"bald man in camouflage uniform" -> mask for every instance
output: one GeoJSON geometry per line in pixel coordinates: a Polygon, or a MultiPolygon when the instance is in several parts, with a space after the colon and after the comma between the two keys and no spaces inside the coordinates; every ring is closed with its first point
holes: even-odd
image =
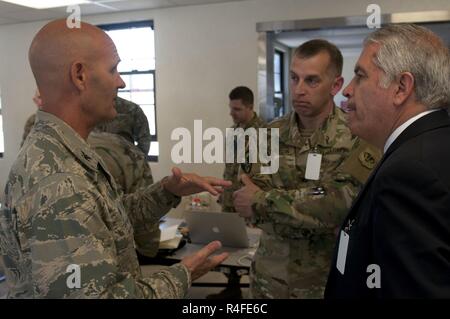
{"type": "MultiPolygon", "coordinates": [[[[245,130],[249,128],[255,128],[258,135],[258,128],[266,126],[266,123],[253,111],[254,101],[254,97],[253,93],[249,88],[242,86],[238,86],[229,93],[229,100],[230,114],[232,117],[234,124],[233,129],[241,128],[245,130]]],[[[230,163],[225,163],[225,169],[223,175],[223,179],[232,181],[232,186],[224,190],[224,192],[219,200],[222,206],[222,211],[227,212],[235,212],[232,195],[234,191],[238,190],[241,185],[239,181],[239,177],[240,173],[250,173],[250,171],[246,170],[247,165],[236,162],[230,163]]],[[[246,157],[248,160],[248,143],[246,140],[246,157]]],[[[235,148],[237,144],[236,139],[233,144],[235,148]]],[[[235,150],[234,154],[236,157],[237,151],[235,150]]]]}
{"type": "Polygon", "coordinates": [[[342,57],[338,49],[332,44],[322,40],[311,40],[296,49],[291,67],[291,87],[294,111],[282,118],[270,123],[268,127],[279,129],[279,171],[272,175],[255,175],[251,180],[248,176],[243,177],[244,188],[235,193],[235,206],[242,216],[252,217],[253,221],[262,231],[260,242],[252,263],[250,277],[250,292],[252,298],[322,298],[331,261],[336,235],[335,231],[343,220],[353,200],[379,159],[380,152],[361,140],[353,136],[346,125],[343,111],[334,105],[333,96],[341,89],[343,81],[341,75],[342,57]],[[319,179],[305,175],[308,156],[314,154],[322,154],[319,179]],[[319,113],[310,113],[316,103],[318,109],[321,104],[324,109],[319,113]]]}
{"type": "Polygon", "coordinates": [[[136,143],[137,147],[145,154],[147,155],[150,148],[151,136],[150,134],[148,120],[145,114],[139,105],[117,96],[115,103],[117,114],[116,118],[110,121],[103,122],[97,125],[96,130],[99,131],[121,135],[131,143],[136,143]]]}
{"type": "MultiPolygon", "coordinates": [[[[115,181],[118,187],[126,194],[134,193],[143,187],[149,186],[153,184],[153,179],[151,169],[146,159],[146,155],[134,145],[121,136],[114,134],[102,132],[92,132],[89,136],[87,141],[96,152],[101,157],[115,181]]],[[[134,238],[138,252],[143,255],[149,257],[154,257],[158,251],[160,236],[159,224],[156,220],[155,224],[143,223],[134,227],[134,238]]],[[[161,214],[165,213],[162,209],[161,214]]]]}
{"type": "Polygon", "coordinates": [[[153,185],[140,188],[132,194],[122,194],[101,158],[86,142],[88,135],[100,121],[114,118],[116,114],[113,102],[118,89],[125,86],[117,70],[118,55],[113,42],[101,29],[86,23],[79,28],[68,29],[65,18],[47,23],[33,39],[29,53],[30,64],[41,94],[43,106],[37,113],[35,126],[22,147],[11,169],[5,191],[5,202],[0,215],[0,254],[4,262],[10,298],[183,298],[192,281],[222,262],[228,255],[209,256],[220,247],[220,242],[213,242],[193,255],[186,257],[179,263],[147,277],[142,275],[136,254],[132,228],[138,229],[143,224],[155,224],[165,211],[178,204],[182,196],[206,190],[217,196],[216,187],[231,185],[225,181],[183,173],[178,169],[173,169],[173,175],[153,185]]]}

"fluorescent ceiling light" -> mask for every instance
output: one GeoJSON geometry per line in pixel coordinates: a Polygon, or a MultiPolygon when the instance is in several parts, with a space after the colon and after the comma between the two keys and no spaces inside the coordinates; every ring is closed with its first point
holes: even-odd
{"type": "Polygon", "coordinates": [[[86,0],[0,0],[1,1],[11,3],[36,9],[45,9],[50,8],[61,7],[86,3],[90,3],[90,1],[86,0]]]}

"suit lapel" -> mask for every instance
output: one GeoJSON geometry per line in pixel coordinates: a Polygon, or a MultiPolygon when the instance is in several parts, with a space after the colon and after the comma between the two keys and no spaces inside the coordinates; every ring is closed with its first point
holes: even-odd
{"type": "Polygon", "coordinates": [[[426,115],[414,122],[403,131],[388,149],[381,159],[380,161],[371,174],[356,198],[351,207],[344,223],[344,226],[349,218],[354,218],[358,210],[356,209],[360,201],[364,196],[378,171],[388,157],[405,142],[427,131],[436,129],[442,127],[450,126],[450,119],[447,112],[445,110],[441,110],[426,115]]]}
{"type": "Polygon", "coordinates": [[[440,111],[436,111],[432,113],[426,115],[420,118],[405,129],[391,145],[386,152],[386,155],[389,155],[397,149],[404,143],[408,140],[417,136],[427,131],[433,130],[441,127],[450,126],[450,120],[448,114],[444,109],[440,111]]]}

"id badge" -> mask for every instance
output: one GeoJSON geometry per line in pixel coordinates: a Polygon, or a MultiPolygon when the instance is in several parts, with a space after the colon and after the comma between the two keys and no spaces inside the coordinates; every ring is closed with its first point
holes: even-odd
{"type": "Polygon", "coordinates": [[[309,153],[307,158],[305,175],[305,179],[312,180],[319,180],[320,176],[320,170],[321,166],[322,154],[318,153],[309,153]]]}
{"type": "Polygon", "coordinates": [[[336,267],[341,274],[344,275],[347,253],[348,246],[349,240],[349,236],[345,231],[341,231],[340,236],[339,244],[337,261],[336,263],[336,267]]]}

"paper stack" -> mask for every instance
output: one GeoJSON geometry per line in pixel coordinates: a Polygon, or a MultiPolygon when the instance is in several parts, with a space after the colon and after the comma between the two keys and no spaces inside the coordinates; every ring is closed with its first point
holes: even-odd
{"type": "Polygon", "coordinates": [[[163,222],[159,226],[161,233],[160,240],[159,249],[176,249],[178,246],[183,236],[179,233],[178,228],[182,221],[181,219],[169,218],[165,218],[163,222]]]}

